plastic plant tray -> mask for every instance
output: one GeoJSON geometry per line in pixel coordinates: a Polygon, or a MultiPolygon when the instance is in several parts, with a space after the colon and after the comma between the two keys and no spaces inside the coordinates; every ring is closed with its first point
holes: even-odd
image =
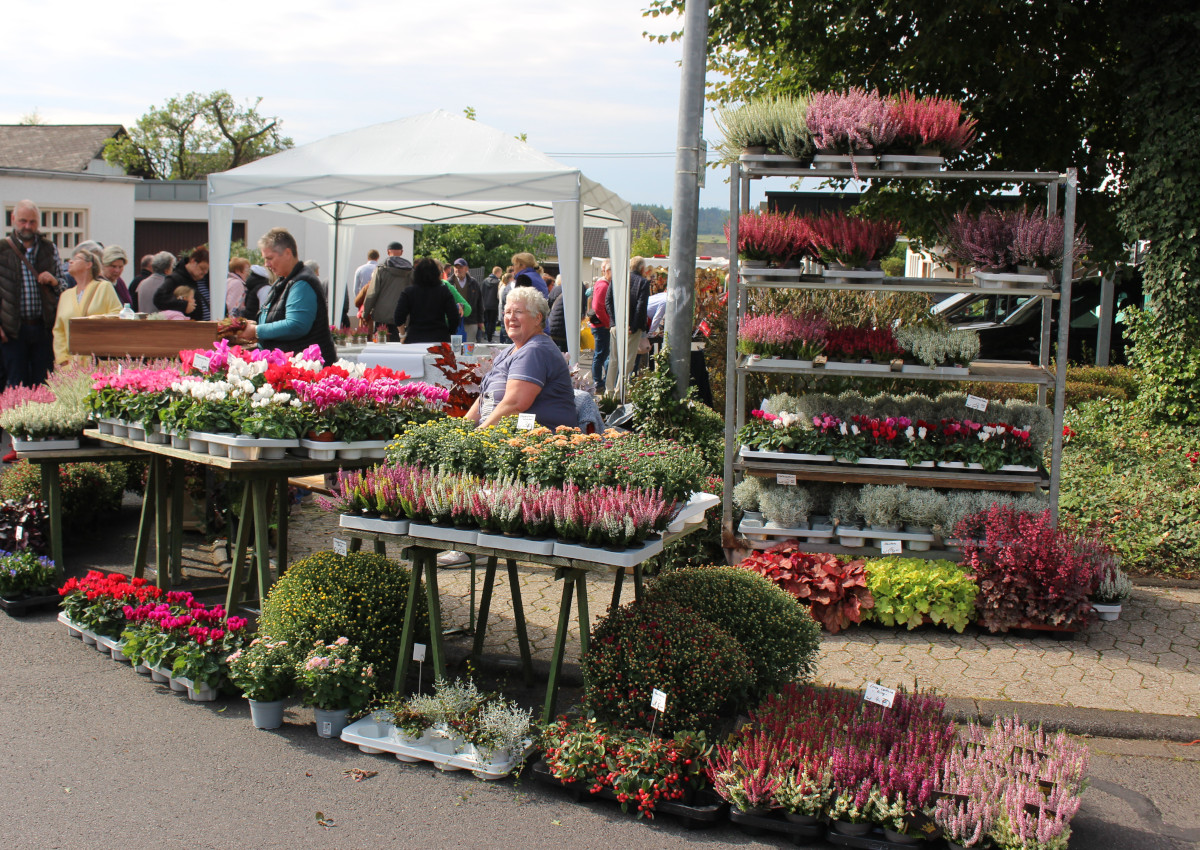
{"type": "Polygon", "coordinates": [[[66,439],[25,440],[13,437],[12,442],[13,449],[19,453],[35,453],[41,451],[50,451],[76,449],[80,448],[80,442],[78,438],[66,439]]]}
{"type": "Polygon", "coordinates": [[[479,532],[476,545],[485,547],[534,555],[549,556],[553,554],[555,540],[548,538],[536,539],[519,536],[511,536],[487,532],[479,532]]]}
{"type": "Polygon", "coordinates": [[[632,567],[660,553],[664,546],[661,536],[658,540],[649,540],[636,547],[630,547],[620,551],[609,550],[605,548],[578,544],[554,542],[553,556],[579,561],[604,564],[617,567],[632,567]]]}
{"type": "Polygon", "coordinates": [[[394,735],[394,728],[390,722],[376,720],[371,714],[345,727],[340,736],[342,741],[357,746],[364,752],[372,754],[391,753],[405,761],[413,760],[428,761],[443,770],[468,770],[480,778],[492,780],[505,777],[524,760],[525,752],[520,759],[510,757],[507,761],[484,763],[472,754],[444,754],[420,743],[412,744],[401,744],[394,735]]]}
{"type": "Polygon", "coordinates": [[[0,608],[12,616],[21,616],[29,612],[57,606],[61,598],[57,592],[47,594],[28,596],[12,599],[0,597],[0,608]]]}
{"type": "Polygon", "coordinates": [[[210,444],[224,445],[231,460],[266,460],[283,459],[287,449],[298,447],[300,441],[296,439],[283,439],[261,438],[228,434],[203,434],[210,444]]]}
{"type": "Polygon", "coordinates": [[[376,533],[395,534],[401,535],[409,533],[410,521],[406,519],[385,520],[380,518],[349,514],[341,514],[339,522],[341,527],[349,529],[376,533]]]}
{"type": "Polygon", "coordinates": [[[731,808],[729,812],[729,819],[751,835],[766,833],[772,833],[787,837],[795,844],[807,844],[821,839],[826,833],[825,823],[803,824],[792,822],[781,816],[748,814],[731,808]]]}
{"type": "Polygon", "coordinates": [[[477,545],[478,531],[474,529],[458,529],[451,526],[447,526],[423,523],[410,522],[408,534],[414,537],[460,544],[465,545],[477,545]]]}

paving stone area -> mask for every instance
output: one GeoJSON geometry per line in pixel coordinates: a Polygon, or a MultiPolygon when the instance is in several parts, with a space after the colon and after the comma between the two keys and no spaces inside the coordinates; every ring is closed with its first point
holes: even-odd
{"type": "MultiPolygon", "coordinates": [[[[991,634],[970,628],[962,634],[930,628],[907,631],[869,627],[852,628],[840,634],[823,636],[819,679],[857,689],[874,680],[889,686],[920,684],[951,696],[1200,717],[1200,590],[1139,587],[1125,605],[1119,621],[1096,623],[1070,641],[991,634]]],[[[563,587],[549,570],[521,564],[520,585],[534,658],[550,659],[563,587]]],[[[308,502],[294,515],[290,543],[292,558],[331,547],[338,521],[308,502]]],[[[507,577],[501,569],[498,574],[485,652],[518,656],[507,577]]],[[[446,627],[468,625],[470,606],[470,569],[442,570],[439,579],[446,627]]],[[[611,601],[612,577],[599,576],[589,581],[589,606],[593,624],[603,614],[611,601]]],[[[573,624],[567,646],[567,661],[577,660],[579,651],[578,629],[573,624]]],[[[632,581],[625,582],[624,600],[632,599],[632,581]]],[[[477,595],[482,591],[482,569],[478,571],[477,595]]]]}

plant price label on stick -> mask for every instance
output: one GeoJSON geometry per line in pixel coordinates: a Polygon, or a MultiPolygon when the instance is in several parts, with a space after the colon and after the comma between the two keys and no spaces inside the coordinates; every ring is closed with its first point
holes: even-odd
{"type": "Polygon", "coordinates": [[[210,367],[210,360],[208,356],[204,355],[196,355],[193,360],[193,368],[202,372],[208,372],[210,367]]]}
{"type": "Polygon", "coordinates": [[[517,428],[521,430],[531,430],[536,427],[536,415],[533,413],[519,413],[517,421],[517,428]]]}
{"type": "Polygon", "coordinates": [[[15,539],[20,542],[24,537],[24,533],[25,531],[23,525],[18,525],[15,530],[15,539]]]}
{"type": "Polygon", "coordinates": [[[797,478],[795,474],[777,473],[777,484],[782,485],[797,485],[797,478]]]}
{"type": "Polygon", "coordinates": [[[421,643],[414,643],[413,660],[421,664],[425,660],[426,654],[426,645],[421,643]]]}
{"type": "Polygon", "coordinates": [[[968,395],[966,399],[966,407],[975,410],[982,412],[986,412],[988,405],[988,400],[984,398],[973,395],[968,395]]]}
{"type": "Polygon", "coordinates": [[[335,554],[343,556],[348,555],[348,544],[346,540],[339,538],[333,538],[332,547],[335,554]]]}
{"type": "Polygon", "coordinates": [[[891,708],[894,702],[896,691],[876,683],[869,683],[865,689],[864,700],[881,706],[887,708],[891,708]]]}
{"type": "Polygon", "coordinates": [[[651,699],[651,708],[656,711],[665,712],[667,700],[667,695],[664,691],[657,689],[653,689],[651,699]]]}
{"type": "Polygon", "coordinates": [[[896,540],[886,540],[881,542],[881,551],[883,555],[902,555],[903,547],[902,541],[896,540]]]}

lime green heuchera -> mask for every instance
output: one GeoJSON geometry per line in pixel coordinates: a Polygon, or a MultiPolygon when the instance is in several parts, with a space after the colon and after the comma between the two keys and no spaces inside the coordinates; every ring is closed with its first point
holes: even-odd
{"type": "Polygon", "coordinates": [[[917,558],[889,557],[868,560],[865,565],[869,589],[875,600],[875,606],[866,613],[868,617],[888,626],[902,624],[913,629],[927,622],[947,626],[960,633],[973,618],[978,586],[973,576],[966,570],[950,561],[930,561],[917,558]]]}

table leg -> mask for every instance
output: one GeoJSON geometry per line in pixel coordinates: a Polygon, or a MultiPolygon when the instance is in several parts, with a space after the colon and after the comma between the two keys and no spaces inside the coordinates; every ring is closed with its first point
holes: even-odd
{"type": "Polygon", "coordinates": [[[254,481],[252,487],[252,504],[254,521],[255,557],[258,575],[258,598],[260,602],[265,599],[271,585],[269,558],[270,554],[269,540],[268,502],[271,485],[266,481],[254,481]]]}
{"type": "Polygon", "coordinates": [[[374,553],[385,557],[387,553],[386,547],[386,543],[383,539],[376,537],[374,541],[374,553]]]}
{"type": "Polygon", "coordinates": [[[556,635],[551,661],[542,721],[544,725],[550,722],[554,715],[557,697],[558,681],[562,664],[569,625],[576,574],[576,570],[563,570],[562,575],[564,582],[556,635]]]}
{"type": "Polygon", "coordinates": [[[169,558],[171,581],[174,586],[182,583],[182,548],[184,485],[184,470],[181,462],[166,460],[170,490],[170,516],[169,520],[170,550],[169,558]]]}
{"type": "Polygon", "coordinates": [[[619,607],[626,570],[626,567],[621,567],[616,570],[614,578],[614,584],[612,598],[610,604],[610,609],[615,609],[619,607]]]}
{"type": "Polygon", "coordinates": [[[445,666],[442,648],[442,629],[439,593],[437,579],[438,564],[435,553],[429,553],[425,559],[426,593],[430,630],[430,647],[434,666],[435,676],[441,680],[445,680],[445,666]]]}
{"type": "Polygon", "coordinates": [[[348,553],[359,552],[362,546],[362,539],[359,537],[351,537],[348,543],[347,550],[348,553]]]}
{"type": "Polygon", "coordinates": [[[413,549],[411,557],[411,572],[403,622],[401,645],[397,662],[394,691],[400,693],[405,683],[415,641],[416,605],[421,589],[422,556],[420,550],[413,549]]]}
{"type": "Polygon", "coordinates": [[[487,559],[484,582],[479,608],[478,619],[475,629],[472,656],[477,662],[481,655],[484,642],[495,580],[495,576],[497,565],[497,558],[493,556],[487,559]]]}
{"type": "Polygon", "coordinates": [[[471,554],[470,600],[468,632],[473,633],[476,627],[476,613],[475,609],[476,587],[476,556],[471,554]]]}
{"type": "Polygon", "coordinates": [[[237,604],[244,598],[245,564],[252,523],[252,485],[247,481],[243,487],[242,501],[237,524],[237,535],[235,555],[232,562],[226,601],[226,611],[233,613],[237,604]]]}
{"type": "Polygon", "coordinates": [[[638,563],[633,567],[633,571],[635,594],[635,601],[640,602],[643,600],[643,573],[642,564],[638,563]]]}
{"type": "Polygon", "coordinates": [[[144,577],[145,568],[148,556],[154,512],[155,492],[157,481],[154,464],[151,462],[148,466],[147,482],[144,494],[135,547],[133,575],[138,578],[144,577]]]}
{"type": "Polygon", "coordinates": [[[581,658],[588,653],[590,637],[590,620],[588,606],[586,579],[586,572],[580,571],[575,587],[577,598],[577,608],[580,637],[581,658]]]}
{"type": "Polygon", "coordinates": [[[152,461],[157,482],[154,495],[156,532],[156,584],[163,591],[170,589],[170,516],[168,508],[168,468],[167,459],[162,456],[155,456],[152,461]]]}
{"type": "Polygon", "coordinates": [[[507,562],[507,566],[514,617],[525,682],[527,686],[531,686],[533,682],[533,673],[531,655],[528,638],[516,559],[509,558],[507,562]]]}
{"type": "Polygon", "coordinates": [[[40,466],[42,495],[47,507],[49,515],[51,558],[60,569],[64,569],[63,560],[62,505],[60,467],[59,463],[47,463],[40,466]]]}
{"type": "Polygon", "coordinates": [[[277,575],[282,578],[288,563],[288,522],[290,510],[290,503],[288,497],[288,489],[287,476],[283,475],[278,482],[277,529],[277,575]]]}

